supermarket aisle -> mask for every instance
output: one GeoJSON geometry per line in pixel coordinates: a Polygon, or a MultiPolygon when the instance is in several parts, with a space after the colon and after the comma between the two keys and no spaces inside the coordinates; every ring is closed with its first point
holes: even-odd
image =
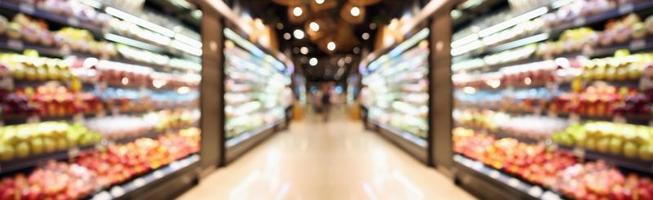
{"type": "Polygon", "coordinates": [[[327,124],[310,118],[298,123],[294,123],[289,131],[282,132],[272,138],[227,167],[219,170],[198,186],[179,198],[184,200],[221,199],[308,199],[312,200],[323,199],[369,199],[373,200],[390,199],[454,199],[461,200],[474,198],[452,184],[451,181],[434,170],[426,167],[374,133],[364,131],[360,123],[346,120],[342,114],[336,116],[327,124]]]}

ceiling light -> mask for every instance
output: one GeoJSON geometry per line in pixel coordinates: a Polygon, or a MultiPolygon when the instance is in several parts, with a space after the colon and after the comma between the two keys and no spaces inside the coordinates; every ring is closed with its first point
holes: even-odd
{"type": "Polygon", "coordinates": [[[327,47],[328,50],[333,51],[336,49],[336,45],[333,41],[329,41],[331,42],[328,42],[327,47]]]}
{"type": "Polygon", "coordinates": [[[300,51],[303,55],[307,55],[309,51],[310,50],[306,47],[301,47],[300,51]]]}
{"type": "Polygon", "coordinates": [[[375,23],[370,23],[369,27],[372,31],[373,30],[377,28],[377,24],[375,23]]]}
{"type": "Polygon", "coordinates": [[[370,38],[370,34],[366,32],[362,34],[362,39],[364,40],[368,40],[370,38]]]}
{"type": "Polygon", "coordinates": [[[353,49],[353,53],[356,54],[360,53],[360,48],[358,47],[354,47],[353,49]]]}
{"type": "Polygon", "coordinates": [[[356,6],[353,6],[350,11],[350,14],[355,17],[359,16],[360,14],[360,8],[356,6]]]}
{"type": "Polygon", "coordinates": [[[316,3],[321,5],[322,4],[326,1],[324,0],[315,0],[316,3]]]}
{"type": "Polygon", "coordinates": [[[305,35],[303,31],[302,30],[296,29],[295,31],[294,29],[293,35],[296,39],[300,39],[300,40],[304,38],[305,35]]]}
{"type": "Polygon", "coordinates": [[[320,27],[320,25],[318,23],[314,22],[310,22],[309,26],[311,30],[315,32],[319,31],[320,27]]]}
{"type": "Polygon", "coordinates": [[[294,7],[293,10],[293,15],[297,17],[301,16],[303,13],[303,12],[302,8],[298,7],[294,7]]]}
{"type": "Polygon", "coordinates": [[[316,58],[310,58],[309,63],[311,66],[316,66],[318,63],[318,59],[316,58]]]}
{"type": "Polygon", "coordinates": [[[286,40],[290,40],[292,36],[290,33],[284,33],[283,38],[286,40]]]}

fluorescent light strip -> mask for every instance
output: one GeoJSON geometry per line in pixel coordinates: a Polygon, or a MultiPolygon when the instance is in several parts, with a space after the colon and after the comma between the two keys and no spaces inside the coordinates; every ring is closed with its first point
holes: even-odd
{"type": "Polygon", "coordinates": [[[105,12],[113,16],[130,22],[149,29],[153,31],[164,35],[171,38],[175,36],[175,32],[163,27],[148,21],[132,15],[117,9],[110,7],[106,7],[105,12]]]}
{"type": "Polygon", "coordinates": [[[429,33],[430,33],[429,29],[425,28],[424,28],[412,37],[399,45],[395,48],[389,52],[390,57],[394,57],[399,55],[409,48],[413,46],[419,42],[427,37],[428,37],[429,33]]]}
{"type": "Polygon", "coordinates": [[[474,41],[479,39],[477,38],[479,38],[477,34],[473,33],[469,35],[462,38],[451,43],[451,47],[454,48],[456,48],[474,41]]]}
{"type": "Polygon", "coordinates": [[[536,35],[508,43],[500,46],[495,49],[497,51],[502,51],[526,45],[531,44],[538,42],[544,41],[550,38],[548,33],[542,33],[537,35],[536,35]]]}
{"type": "Polygon", "coordinates": [[[103,5],[99,2],[95,0],[80,0],[80,2],[87,5],[92,7],[96,9],[100,9],[102,6],[103,5]]]}
{"type": "Polygon", "coordinates": [[[161,48],[155,46],[144,42],[121,36],[109,33],[108,33],[104,35],[105,39],[115,42],[135,47],[152,51],[157,51],[157,52],[161,50],[161,48]]]}
{"type": "Polygon", "coordinates": [[[227,38],[232,40],[237,43],[243,47],[251,53],[261,58],[264,57],[265,53],[255,45],[247,40],[246,40],[236,33],[230,29],[225,27],[224,32],[224,33],[227,38]]]}
{"type": "Polygon", "coordinates": [[[185,43],[196,48],[202,48],[202,44],[201,42],[184,35],[178,33],[175,35],[175,39],[185,43]]]}
{"type": "Polygon", "coordinates": [[[198,48],[192,47],[178,40],[174,40],[170,43],[172,47],[190,54],[196,56],[201,56],[202,54],[202,50],[198,48]]]}
{"type": "Polygon", "coordinates": [[[545,14],[550,10],[546,7],[541,7],[539,8],[528,12],[524,14],[514,18],[512,18],[508,20],[485,29],[481,30],[478,34],[482,37],[485,37],[497,32],[498,32],[516,25],[523,22],[527,21],[545,14]]]}

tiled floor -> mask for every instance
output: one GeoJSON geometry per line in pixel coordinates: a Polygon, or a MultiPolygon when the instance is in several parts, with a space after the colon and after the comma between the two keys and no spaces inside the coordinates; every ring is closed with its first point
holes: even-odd
{"type": "Polygon", "coordinates": [[[360,123],[340,117],[327,123],[314,119],[308,119],[301,122],[294,122],[289,131],[280,132],[225,168],[221,168],[204,180],[197,186],[180,197],[183,200],[221,199],[256,200],[278,199],[307,200],[345,200],[353,199],[388,200],[453,199],[458,200],[473,199],[473,197],[454,185],[451,181],[431,168],[427,167],[379,136],[372,132],[364,131],[360,123]]]}

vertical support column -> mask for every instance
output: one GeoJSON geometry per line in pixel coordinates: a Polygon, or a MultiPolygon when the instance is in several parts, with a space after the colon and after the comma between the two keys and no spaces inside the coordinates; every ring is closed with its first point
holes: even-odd
{"type": "Polygon", "coordinates": [[[201,23],[202,31],[203,54],[202,57],[202,75],[200,103],[202,114],[200,121],[200,125],[202,132],[201,148],[200,155],[201,159],[200,164],[201,164],[200,179],[204,177],[214,170],[221,164],[224,157],[223,125],[224,121],[223,116],[223,78],[222,74],[223,68],[222,57],[223,51],[223,34],[222,30],[223,26],[220,15],[208,9],[203,9],[205,13],[201,23]]]}
{"type": "Polygon", "coordinates": [[[451,78],[452,73],[451,68],[451,61],[450,48],[452,33],[452,25],[451,18],[449,14],[450,9],[446,8],[442,8],[434,15],[430,25],[432,30],[430,39],[431,53],[431,74],[430,85],[432,93],[430,94],[431,108],[431,144],[433,145],[431,155],[438,170],[442,171],[446,175],[451,177],[452,173],[450,169],[453,164],[452,155],[452,138],[451,132],[453,124],[453,120],[451,115],[453,104],[453,84],[451,78]]]}

